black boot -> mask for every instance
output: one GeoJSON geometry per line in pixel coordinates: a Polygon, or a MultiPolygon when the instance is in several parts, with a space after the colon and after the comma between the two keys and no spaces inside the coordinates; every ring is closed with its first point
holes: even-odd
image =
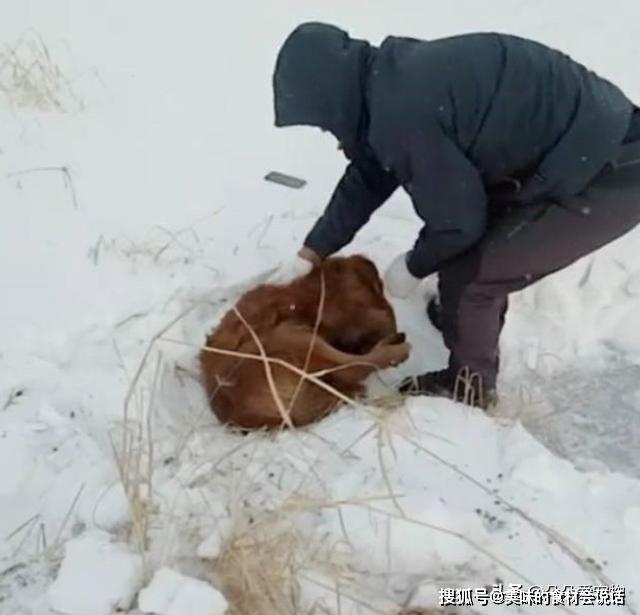
{"type": "Polygon", "coordinates": [[[497,401],[496,388],[483,386],[482,378],[477,374],[470,374],[468,369],[463,369],[457,374],[450,369],[439,370],[407,378],[401,383],[398,390],[403,394],[415,396],[435,396],[444,397],[486,410],[496,405],[497,401]]]}
{"type": "Polygon", "coordinates": [[[428,318],[431,323],[438,331],[442,332],[442,310],[438,295],[433,295],[429,300],[427,304],[426,311],[428,318]]]}

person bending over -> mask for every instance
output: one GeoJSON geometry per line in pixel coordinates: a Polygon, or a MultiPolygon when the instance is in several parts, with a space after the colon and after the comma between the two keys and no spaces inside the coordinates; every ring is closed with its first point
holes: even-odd
{"type": "Polygon", "coordinates": [[[640,220],[640,112],[617,87],[560,52],[533,41],[498,33],[477,33],[427,41],[391,35],[378,47],[351,37],[337,26],[307,22],[291,32],[279,52],[273,77],[275,126],[310,125],[333,133],[350,161],[326,208],[308,234],[301,249],[275,273],[277,281],[286,282],[347,245],[375,211],[400,187],[408,194],[423,225],[417,238],[407,238],[407,250],[394,259],[384,277],[389,294],[406,298],[426,276],[437,273],[439,297],[427,307],[432,322],[441,330],[450,355],[447,368],[407,378],[400,386],[401,392],[453,396],[459,374],[473,375],[470,403],[485,407],[494,402],[499,365],[499,336],[505,320],[509,294],[528,286],[630,231],[640,220]]]}

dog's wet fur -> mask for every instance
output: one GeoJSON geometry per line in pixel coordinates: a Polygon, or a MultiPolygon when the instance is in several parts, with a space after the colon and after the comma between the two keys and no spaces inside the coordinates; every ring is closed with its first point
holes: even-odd
{"type": "MultiPolygon", "coordinates": [[[[259,339],[267,356],[303,370],[308,359],[307,373],[333,370],[321,376],[321,380],[349,398],[356,398],[365,392],[364,380],[374,371],[399,364],[408,358],[410,348],[403,334],[398,332],[394,312],[384,295],[382,281],[374,264],[362,255],[329,258],[308,274],[286,285],[262,285],[244,294],[235,307],[259,339]],[[322,286],[322,277],[325,285],[324,303],[320,323],[314,337],[322,286]]],[[[212,352],[205,349],[200,352],[200,361],[206,390],[212,409],[221,422],[238,426],[244,429],[277,428],[286,424],[268,382],[264,363],[261,359],[241,358],[212,352]]],[[[318,420],[334,410],[341,402],[333,393],[308,380],[301,383],[300,376],[281,364],[271,363],[271,373],[280,398],[293,426],[302,426],[318,420]]],[[[260,352],[251,332],[232,309],[225,315],[217,328],[207,337],[206,347],[259,356],[260,352]]]]}

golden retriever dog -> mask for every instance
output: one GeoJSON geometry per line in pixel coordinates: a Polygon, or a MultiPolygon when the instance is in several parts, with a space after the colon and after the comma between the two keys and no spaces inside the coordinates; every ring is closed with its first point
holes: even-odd
{"type": "Polygon", "coordinates": [[[318,420],[334,410],[340,402],[336,395],[290,369],[285,363],[311,374],[321,372],[318,376],[320,380],[349,398],[357,397],[365,392],[364,381],[373,371],[397,365],[408,358],[410,347],[403,334],[398,333],[393,309],[384,296],[382,283],[375,265],[363,256],[332,257],[306,275],[286,285],[262,285],[244,294],[233,309],[225,315],[216,329],[207,337],[206,347],[254,356],[258,358],[225,355],[203,348],[199,358],[206,390],[212,409],[221,422],[237,425],[245,429],[280,427],[289,423],[283,419],[283,407],[293,426],[302,426],[318,420]],[[256,338],[269,358],[277,360],[270,363],[271,378],[282,404],[274,396],[256,338]],[[318,324],[318,313],[322,296],[324,300],[318,324]]]}

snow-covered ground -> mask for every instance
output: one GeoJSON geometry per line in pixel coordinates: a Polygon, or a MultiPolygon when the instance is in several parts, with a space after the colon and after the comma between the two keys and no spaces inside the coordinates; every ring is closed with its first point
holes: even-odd
{"type": "MultiPolygon", "coordinates": [[[[343,410],[308,430],[272,436],[233,434],[216,424],[196,381],[194,357],[207,331],[240,293],[260,281],[279,260],[290,256],[324,205],[344,164],[329,137],[313,130],[273,128],[270,79],[277,46],[298,22],[315,19],[333,22],[377,43],[388,32],[429,38],[473,30],[501,30],[536,38],[565,50],[621,85],[632,98],[640,100],[636,58],[640,33],[640,6],[633,0],[613,4],[539,0],[357,2],[305,0],[165,3],[24,0],[4,9],[0,26],[0,284],[0,613],[8,615],[95,615],[119,609],[174,615],[223,613],[227,600],[236,613],[395,613],[400,607],[437,605],[439,589],[509,585],[625,585],[627,607],[599,607],[605,612],[640,612],[640,251],[640,230],[513,298],[503,342],[502,402],[493,417],[443,400],[412,400],[404,405],[384,390],[399,374],[384,374],[376,384],[381,397],[365,407],[343,410]],[[271,168],[307,178],[308,187],[296,192],[262,181],[271,168]]],[[[397,193],[348,249],[369,254],[381,268],[411,241],[418,226],[405,196],[397,193]]],[[[430,284],[418,295],[396,305],[401,325],[410,335],[415,351],[401,373],[441,366],[445,356],[441,341],[425,320],[423,296],[430,284]]],[[[474,612],[549,612],[560,607],[475,606],[474,612]]],[[[570,613],[591,613],[590,606],[569,606],[570,613]]]]}

